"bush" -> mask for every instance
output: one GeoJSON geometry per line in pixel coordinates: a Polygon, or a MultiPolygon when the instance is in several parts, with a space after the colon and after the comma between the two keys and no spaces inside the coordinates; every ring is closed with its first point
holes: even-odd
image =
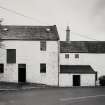
{"type": "Polygon", "coordinates": [[[104,75],[100,77],[99,80],[100,86],[105,86],[105,75],[104,75]]]}

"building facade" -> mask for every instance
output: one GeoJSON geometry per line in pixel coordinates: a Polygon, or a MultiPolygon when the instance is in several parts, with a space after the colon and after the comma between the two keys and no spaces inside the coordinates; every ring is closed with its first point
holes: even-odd
{"type": "Polygon", "coordinates": [[[105,70],[104,72],[105,67],[104,63],[105,57],[105,42],[103,41],[70,41],[70,31],[68,26],[67,28],[66,41],[59,41],[59,37],[56,26],[21,26],[7,25],[4,25],[0,26],[0,81],[13,82],[17,83],[21,82],[26,83],[37,83],[55,86],[67,87],[74,86],[95,86],[96,84],[97,76],[105,75],[105,70]]]}
{"type": "Polygon", "coordinates": [[[57,31],[56,26],[2,26],[1,33],[1,38],[0,57],[0,65],[2,65],[1,69],[3,70],[1,74],[0,72],[0,81],[14,82],[18,83],[19,82],[24,82],[39,83],[56,86],[58,85],[58,43],[59,37],[57,31]]]}
{"type": "Polygon", "coordinates": [[[66,36],[66,41],[60,41],[60,67],[59,82],[60,86],[95,86],[96,84],[97,78],[101,76],[101,75],[105,75],[104,69],[105,69],[104,61],[105,57],[105,41],[73,41],[67,40],[68,37],[70,40],[70,31],[68,27],[67,26],[66,36]]]}

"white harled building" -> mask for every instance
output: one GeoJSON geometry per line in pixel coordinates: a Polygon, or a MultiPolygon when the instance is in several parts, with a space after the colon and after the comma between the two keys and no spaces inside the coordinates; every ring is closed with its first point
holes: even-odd
{"type": "Polygon", "coordinates": [[[66,41],[61,41],[60,42],[58,33],[57,28],[55,25],[51,26],[26,26],[6,25],[1,25],[0,28],[0,81],[11,82],[20,83],[18,82],[29,83],[36,83],[49,85],[54,86],[66,87],[77,86],[95,86],[96,84],[97,77],[102,76],[100,75],[105,75],[105,66],[104,62],[105,58],[105,41],[70,41],[70,31],[69,27],[67,27],[66,36],[66,41]]]}
{"type": "Polygon", "coordinates": [[[17,26],[9,25],[5,25],[0,27],[0,39],[1,37],[0,46],[0,81],[13,82],[17,82],[15,83],[21,82],[36,83],[40,83],[49,85],[58,86],[58,47],[58,42],[59,38],[56,26],[17,26]]]}
{"type": "Polygon", "coordinates": [[[66,34],[66,41],[60,41],[60,68],[59,81],[59,85],[64,87],[67,86],[95,86],[96,84],[97,78],[102,75],[105,75],[105,63],[104,65],[105,57],[105,41],[70,41],[70,31],[69,27],[67,27],[66,34]]]}

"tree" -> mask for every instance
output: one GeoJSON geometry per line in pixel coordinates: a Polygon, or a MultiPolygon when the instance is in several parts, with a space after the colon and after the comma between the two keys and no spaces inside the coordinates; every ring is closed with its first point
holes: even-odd
{"type": "Polygon", "coordinates": [[[2,33],[2,26],[3,18],[0,18],[0,48],[2,48],[2,39],[1,41],[2,33]]]}
{"type": "Polygon", "coordinates": [[[101,76],[100,75],[99,80],[100,86],[105,86],[105,75],[101,76]]]}

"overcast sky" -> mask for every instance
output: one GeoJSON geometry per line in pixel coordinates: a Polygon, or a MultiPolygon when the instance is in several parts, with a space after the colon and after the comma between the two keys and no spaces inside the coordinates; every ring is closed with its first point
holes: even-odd
{"type": "Polygon", "coordinates": [[[33,19],[17,15],[14,13],[1,9],[0,10],[0,17],[3,18],[4,18],[3,23],[4,24],[27,25],[57,25],[58,31],[61,38],[61,40],[65,40],[65,34],[66,26],[69,25],[71,30],[71,40],[92,40],[93,38],[94,42],[96,40],[105,40],[105,0],[0,0],[0,6],[4,7],[23,14],[26,16],[32,17],[33,19]]]}

